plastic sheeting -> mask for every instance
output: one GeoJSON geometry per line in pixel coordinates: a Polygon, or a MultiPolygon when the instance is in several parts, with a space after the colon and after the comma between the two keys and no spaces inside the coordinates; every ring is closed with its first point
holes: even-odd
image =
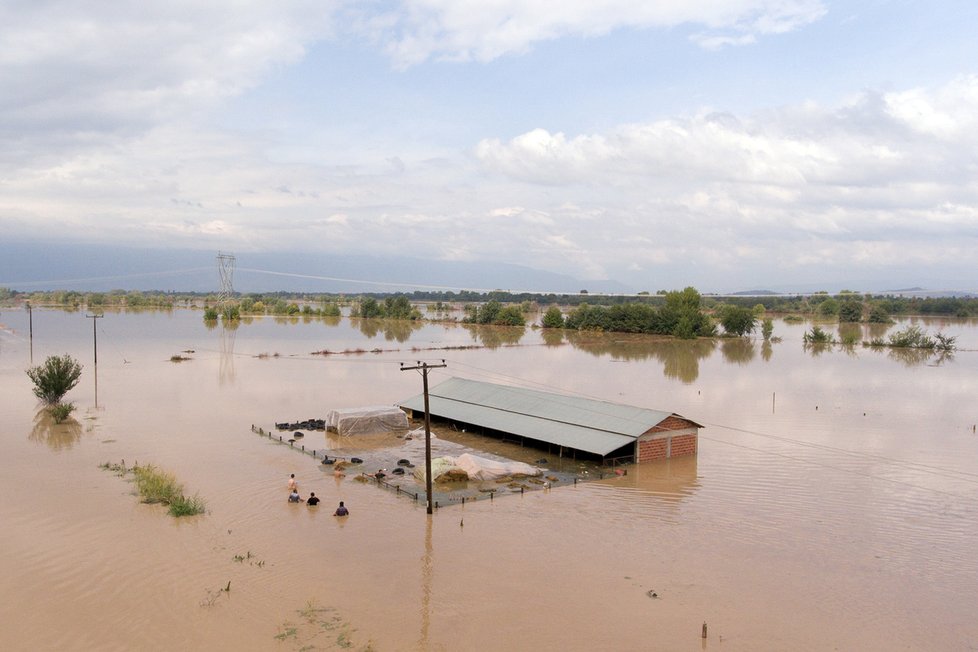
{"type": "MultiPolygon", "coordinates": [[[[522,462],[493,460],[466,453],[456,457],[441,457],[432,459],[432,476],[434,481],[438,481],[440,477],[446,474],[461,471],[465,473],[471,480],[491,480],[503,477],[516,475],[535,476],[542,475],[542,470],[536,467],[522,462]]],[[[414,474],[419,480],[424,481],[424,470],[423,465],[417,465],[414,474]]]]}
{"type": "Polygon", "coordinates": [[[370,407],[333,409],[328,412],[325,419],[327,428],[341,435],[353,435],[383,433],[403,430],[407,430],[409,426],[406,413],[399,408],[388,406],[374,406],[370,407]]]}

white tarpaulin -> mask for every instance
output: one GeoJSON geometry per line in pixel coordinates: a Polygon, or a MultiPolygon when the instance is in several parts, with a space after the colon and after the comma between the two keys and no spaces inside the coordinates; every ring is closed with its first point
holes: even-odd
{"type": "MultiPolygon", "coordinates": [[[[542,474],[542,470],[529,464],[513,461],[503,461],[488,459],[466,453],[456,457],[440,457],[432,460],[432,477],[435,482],[443,475],[451,471],[464,471],[470,480],[491,480],[503,477],[516,475],[537,476],[542,474]]],[[[419,480],[424,481],[424,470],[423,465],[419,465],[415,470],[415,475],[419,480]]]]}
{"type": "Polygon", "coordinates": [[[399,408],[388,406],[373,406],[369,407],[334,409],[328,412],[325,419],[327,429],[334,431],[341,435],[381,433],[409,429],[406,413],[399,408]]]}
{"type": "Polygon", "coordinates": [[[466,453],[457,457],[455,462],[457,467],[465,471],[471,479],[480,480],[490,480],[506,476],[517,475],[536,476],[542,474],[542,470],[525,463],[514,461],[503,461],[488,459],[466,453]]]}

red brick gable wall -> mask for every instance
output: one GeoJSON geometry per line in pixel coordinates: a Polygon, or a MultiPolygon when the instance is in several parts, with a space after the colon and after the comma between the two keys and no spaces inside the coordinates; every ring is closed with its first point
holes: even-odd
{"type": "Polygon", "coordinates": [[[660,432],[668,430],[682,430],[690,428],[697,428],[696,424],[686,419],[673,415],[668,417],[647,432],[660,432]]]}

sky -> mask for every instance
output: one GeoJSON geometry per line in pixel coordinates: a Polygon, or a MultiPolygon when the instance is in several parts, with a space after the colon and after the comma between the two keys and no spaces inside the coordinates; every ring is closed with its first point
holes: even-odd
{"type": "MultiPolygon", "coordinates": [[[[803,287],[978,289],[978,2],[784,0],[472,0],[120,2],[5,0],[0,5],[0,239],[42,251],[45,244],[233,252],[246,263],[248,254],[412,256],[428,260],[516,264],[584,279],[614,279],[639,291],[695,286],[703,292],[803,287]]],[[[0,261],[0,279],[18,277],[0,261]]]]}

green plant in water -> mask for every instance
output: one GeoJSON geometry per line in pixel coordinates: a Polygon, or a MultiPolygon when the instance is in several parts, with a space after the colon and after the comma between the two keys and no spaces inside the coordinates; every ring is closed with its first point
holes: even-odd
{"type": "Polygon", "coordinates": [[[172,474],[162,471],[151,465],[134,466],[132,470],[139,493],[145,503],[160,503],[169,504],[182,494],[182,487],[172,474]]]}
{"type": "Polygon", "coordinates": [[[956,336],[948,336],[941,333],[936,333],[934,337],[935,339],[935,344],[934,348],[939,351],[953,351],[956,347],[956,336]]]}
{"type": "Polygon", "coordinates": [[[169,514],[175,517],[196,515],[206,512],[206,507],[204,502],[197,494],[190,498],[181,494],[173,499],[170,503],[168,509],[169,514]]]}
{"type": "Polygon", "coordinates": [[[129,472],[133,474],[137,490],[143,502],[150,504],[160,503],[168,506],[168,510],[171,515],[176,517],[199,514],[206,512],[206,503],[197,495],[190,497],[183,495],[183,487],[172,474],[163,471],[152,465],[145,465],[141,466],[137,463],[132,468],[127,468],[124,461],[120,464],[102,463],[99,468],[113,471],[122,476],[129,472]]]}
{"type": "Polygon", "coordinates": [[[59,402],[49,408],[49,411],[53,418],[55,423],[59,424],[67,420],[71,413],[75,409],[75,405],[70,402],[59,402]]]}
{"type": "Polygon", "coordinates": [[[933,349],[935,345],[934,340],[927,335],[919,326],[910,326],[905,329],[894,333],[889,336],[889,343],[890,347],[903,348],[933,349]]]}
{"type": "Polygon", "coordinates": [[[803,341],[807,344],[831,344],[835,342],[831,334],[816,325],[812,327],[812,329],[803,335],[803,341]]]}
{"type": "Polygon", "coordinates": [[[69,355],[59,356],[49,356],[43,364],[30,368],[26,372],[34,384],[33,392],[40,399],[50,405],[58,404],[66,393],[77,385],[81,375],[82,366],[69,355]]]}

